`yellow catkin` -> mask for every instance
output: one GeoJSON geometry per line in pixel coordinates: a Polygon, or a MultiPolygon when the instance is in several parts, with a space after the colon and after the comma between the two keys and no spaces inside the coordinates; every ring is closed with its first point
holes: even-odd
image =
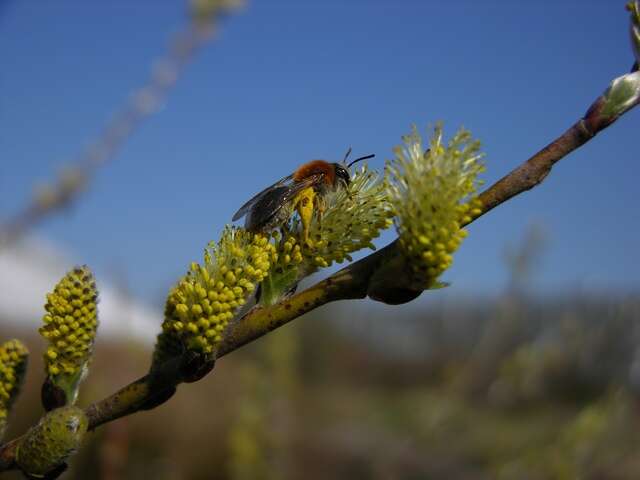
{"type": "Polygon", "coordinates": [[[239,228],[227,227],[217,245],[211,245],[206,249],[203,264],[193,263],[187,274],[173,287],[168,296],[165,308],[165,317],[154,355],[154,364],[158,365],[167,359],[188,350],[208,354],[213,352],[222,339],[221,334],[239,309],[254,292],[257,284],[261,282],[276,258],[275,248],[264,235],[251,233],[239,228]]]}
{"type": "Polygon", "coordinates": [[[387,165],[386,183],[396,216],[395,221],[401,248],[407,258],[416,282],[426,289],[433,286],[439,277],[453,262],[452,254],[457,250],[467,233],[462,227],[482,212],[481,206],[474,195],[479,184],[477,177],[484,169],[479,142],[472,140],[468,131],[460,130],[445,146],[442,142],[442,126],[437,124],[428,149],[423,148],[422,139],[415,128],[411,134],[403,138],[405,144],[394,149],[395,159],[387,165]]]}
{"type": "Polygon", "coordinates": [[[26,371],[28,356],[28,349],[18,340],[10,340],[0,346],[0,438],[2,437],[8,416],[12,406],[20,390],[26,371]]]}
{"type": "Polygon", "coordinates": [[[43,323],[39,330],[40,334],[48,341],[48,347],[44,354],[45,369],[49,376],[54,377],[60,375],[75,376],[86,366],[91,356],[98,323],[97,316],[97,292],[94,278],[88,267],[82,266],[74,269],[65,275],[59,283],[55,286],[54,291],[48,294],[43,323]]]}

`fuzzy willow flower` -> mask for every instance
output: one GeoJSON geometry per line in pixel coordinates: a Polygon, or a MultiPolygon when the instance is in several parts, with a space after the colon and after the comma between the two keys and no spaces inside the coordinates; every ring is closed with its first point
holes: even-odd
{"type": "Polygon", "coordinates": [[[43,417],[36,426],[32,427],[22,439],[17,451],[16,462],[22,471],[35,478],[43,477],[62,465],[79,447],[88,427],[88,420],[82,409],[74,406],[67,406],[53,410],[43,417]]]}
{"type": "Polygon", "coordinates": [[[341,188],[329,194],[325,200],[326,208],[321,218],[315,214],[309,227],[309,244],[302,241],[302,221],[295,215],[284,229],[285,236],[277,235],[275,243],[279,259],[262,285],[261,302],[265,304],[273,304],[303,278],[322,268],[351,259],[350,254],[364,248],[376,249],[371,241],[379,236],[380,232],[392,224],[392,209],[387,197],[386,189],[377,172],[368,170],[365,165],[356,172],[347,188],[341,188]]]}
{"type": "Polygon", "coordinates": [[[392,225],[393,212],[383,182],[379,181],[379,174],[363,166],[355,174],[348,189],[339,189],[328,197],[328,207],[321,220],[317,220],[311,224],[310,237],[313,241],[312,246],[305,246],[302,252],[307,261],[307,271],[314,271],[319,267],[326,268],[334,262],[341,263],[345,260],[352,260],[350,254],[364,248],[376,249],[371,240],[378,237],[381,231],[392,225]]]}
{"type": "Polygon", "coordinates": [[[28,358],[28,349],[18,340],[10,340],[0,346],[0,438],[2,438],[5,429],[8,416],[12,406],[20,390],[25,375],[28,358]]]}
{"type": "Polygon", "coordinates": [[[169,358],[180,354],[186,350],[207,354],[214,352],[216,345],[222,341],[223,332],[229,322],[267,274],[276,257],[275,249],[266,235],[250,233],[240,228],[226,227],[217,245],[209,245],[205,252],[203,265],[193,263],[189,271],[170,292],[166,302],[165,317],[154,355],[154,365],[159,365],[169,358]]]}
{"type": "Polygon", "coordinates": [[[410,135],[403,137],[404,145],[394,148],[395,159],[387,164],[386,184],[396,215],[395,221],[401,248],[411,268],[414,283],[423,288],[433,288],[439,285],[436,280],[452,263],[452,254],[456,251],[466,234],[462,226],[470,221],[473,216],[481,213],[477,199],[473,197],[480,183],[476,176],[485,169],[481,161],[482,155],[479,151],[480,145],[478,141],[473,141],[469,132],[461,129],[445,146],[443,142],[442,127],[439,123],[435,128],[427,149],[423,147],[422,139],[415,127],[410,135]]]}
{"type": "Polygon", "coordinates": [[[52,292],[47,295],[46,312],[43,318],[43,325],[38,331],[48,341],[49,345],[44,355],[45,369],[50,380],[67,394],[68,401],[73,403],[77,394],[77,388],[85,373],[93,352],[93,346],[98,325],[97,312],[97,291],[93,275],[86,265],[74,269],[65,275],[52,292]]]}

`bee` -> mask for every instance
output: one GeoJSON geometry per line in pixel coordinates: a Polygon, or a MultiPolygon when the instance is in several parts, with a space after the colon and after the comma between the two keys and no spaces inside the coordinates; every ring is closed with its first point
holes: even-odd
{"type": "Polygon", "coordinates": [[[309,229],[314,213],[318,211],[318,217],[320,221],[326,207],[326,194],[349,186],[351,179],[348,169],[357,162],[368,159],[373,158],[373,154],[358,158],[347,165],[346,161],[351,151],[349,148],[342,163],[329,162],[324,160],[312,160],[302,165],[291,174],[281,179],[257,194],[240,207],[231,220],[236,221],[245,216],[245,229],[252,232],[267,232],[282,226],[287,223],[293,214],[297,212],[300,218],[303,229],[302,235],[305,243],[310,246],[309,229]]]}

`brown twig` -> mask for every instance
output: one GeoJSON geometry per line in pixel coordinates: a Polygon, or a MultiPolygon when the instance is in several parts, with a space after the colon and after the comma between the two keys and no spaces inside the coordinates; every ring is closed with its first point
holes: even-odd
{"type": "MultiPolygon", "coordinates": [[[[482,193],[479,198],[482,203],[482,215],[511,198],[540,184],[550,172],[555,163],[586,143],[597,134],[613,123],[620,115],[612,119],[602,115],[603,103],[602,95],[590,107],[584,117],[569,128],[566,132],[482,193]]],[[[638,98],[626,111],[638,105],[640,98],[638,98]]]]}

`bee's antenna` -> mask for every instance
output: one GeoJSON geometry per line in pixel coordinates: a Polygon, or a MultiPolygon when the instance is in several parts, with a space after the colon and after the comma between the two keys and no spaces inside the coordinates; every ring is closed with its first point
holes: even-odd
{"type": "Polygon", "coordinates": [[[347,168],[349,168],[354,164],[360,161],[369,159],[375,157],[375,154],[371,154],[366,156],[360,157],[356,159],[347,165],[347,168]]]}
{"type": "Polygon", "coordinates": [[[351,154],[353,148],[349,147],[343,159],[343,164],[346,164],[346,161],[350,154],[351,154]]]}

